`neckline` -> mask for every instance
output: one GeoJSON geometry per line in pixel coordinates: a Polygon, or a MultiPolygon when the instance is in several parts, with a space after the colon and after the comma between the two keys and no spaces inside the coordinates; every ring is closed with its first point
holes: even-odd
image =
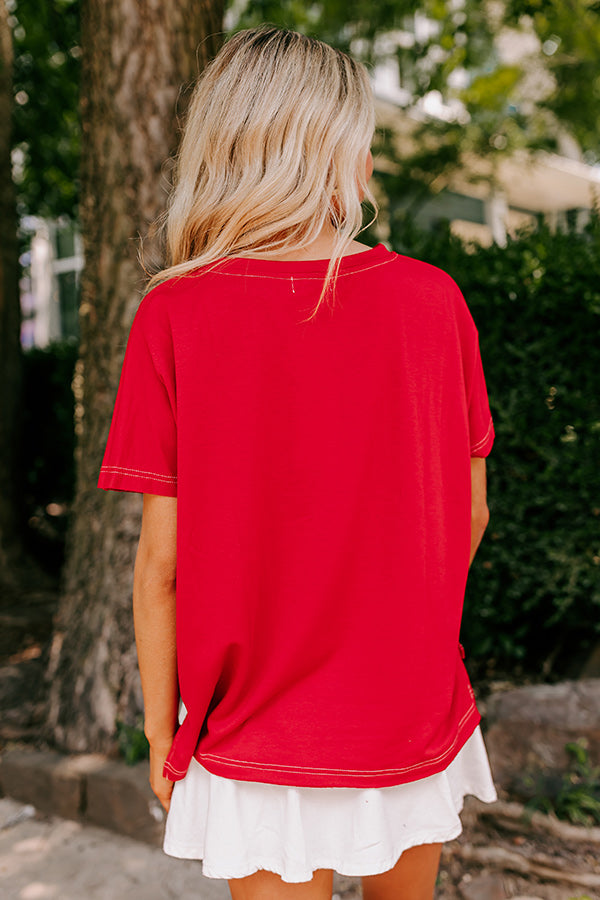
{"type": "MultiPolygon", "coordinates": [[[[268,275],[272,277],[285,276],[290,274],[299,275],[307,275],[316,274],[324,276],[330,262],[329,258],[306,260],[288,260],[262,259],[238,256],[224,259],[219,266],[220,271],[236,274],[245,274],[268,275]]],[[[348,273],[372,267],[388,261],[396,255],[381,242],[373,247],[361,252],[347,255],[341,258],[339,273],[348,273]]]]}

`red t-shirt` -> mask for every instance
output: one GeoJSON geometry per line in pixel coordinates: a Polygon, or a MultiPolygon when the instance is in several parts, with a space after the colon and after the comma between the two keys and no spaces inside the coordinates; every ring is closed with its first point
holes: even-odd
{"type": "Polygon", "coordinates": [[[142,299],[130,331],[113,417],[98,484],[102,488],[177,496],[177,646],[179,687],[188,714],[176,733],[162,773],[173,782],[185,777],[192,755],[210,772],[235,779],[301,786],[381,787],[412,781],[445,769],[480,722],[458,639],[470,551],[470,457],[488,455],[494,436],[474,322],[455,281],[438,268],[378,247],[342,259],[334,309],[322,304],[315,319],[305,323],[318,298],[328,262],[229,259],[215,269],[169,279],[142,299]]]}

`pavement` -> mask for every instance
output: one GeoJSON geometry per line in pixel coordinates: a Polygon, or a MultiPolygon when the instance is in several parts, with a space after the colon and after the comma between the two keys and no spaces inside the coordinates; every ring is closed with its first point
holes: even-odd
{"type": "Polygon", "coordinates": [[[169,857],[162,849],[165,813],[149,787],[147,761],[133,765],[98,754],[62,754],[15,744],[0,754],[0,900],[135,900],[231,900],[227,880],[203,877],[201,861],[169,857]]]}
{"type": "MultiPolygon", "coordinates": [[[[166,815],[149,787],[147,760],[133,765],[97,753],[63,754],[15,742],[0,753],[0,900],[171,900],[231,900],[227,880],[204,877],[201,860],[185,860],[168,856],[162,848],[166,815]]],[[[359,879],[334,873],[334,900],[359,900],[359,879]]]]}
{"type": "Polygon", "coordinates": [[[179,859],[167,856],[161,849],[100,827],[41,813],[32,806],[6,797],[0,799],[0,898],[6,900],[126,900],[230,900],[229,886],[225,880],[203,877],[201,861],[179,859]]]}

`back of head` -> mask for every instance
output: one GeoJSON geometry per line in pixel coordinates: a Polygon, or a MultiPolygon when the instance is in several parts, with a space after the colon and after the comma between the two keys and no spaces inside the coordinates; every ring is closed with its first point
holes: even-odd
{"type": "Polygon", "coordinates": [[[302,248],[314,240],[329,220],[335,226],[337,236],[329,277],[341,255],[362,228],[361,198],[365,196],[375,205],[365,181],[365,165],[374,130],[374,109],[369,77],[363,65],[325,43],[293,31],[266,26],[235,33],[203,72],[192,96],[176,166],[175,182],[166,217],[169,267],[153,277],[151,284],[229,256],[258,255],[267,257],[302,248]]]}

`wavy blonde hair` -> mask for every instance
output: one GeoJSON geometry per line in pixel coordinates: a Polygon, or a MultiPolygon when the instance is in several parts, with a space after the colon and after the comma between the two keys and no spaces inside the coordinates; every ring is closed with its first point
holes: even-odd
{"type": "Polygon", "coordinates": [[[325,43],[290,30],[266,26],[240,31],[227,41],[199,78],[193,92],[174,169],[174,185],[161,223],[166,235],[167,266],[149,278],[148,289],[165,280],[234,256],[272,257],[310,245],[329,221],[335,228],[334,248],[314,315],[337,274],[342,256],[363,228],[362,199],[367,199],[377,214],[376,202],[366,183],[366,163],[374,131],[374,103],[368,73],[362,64],[325,43]]]}

